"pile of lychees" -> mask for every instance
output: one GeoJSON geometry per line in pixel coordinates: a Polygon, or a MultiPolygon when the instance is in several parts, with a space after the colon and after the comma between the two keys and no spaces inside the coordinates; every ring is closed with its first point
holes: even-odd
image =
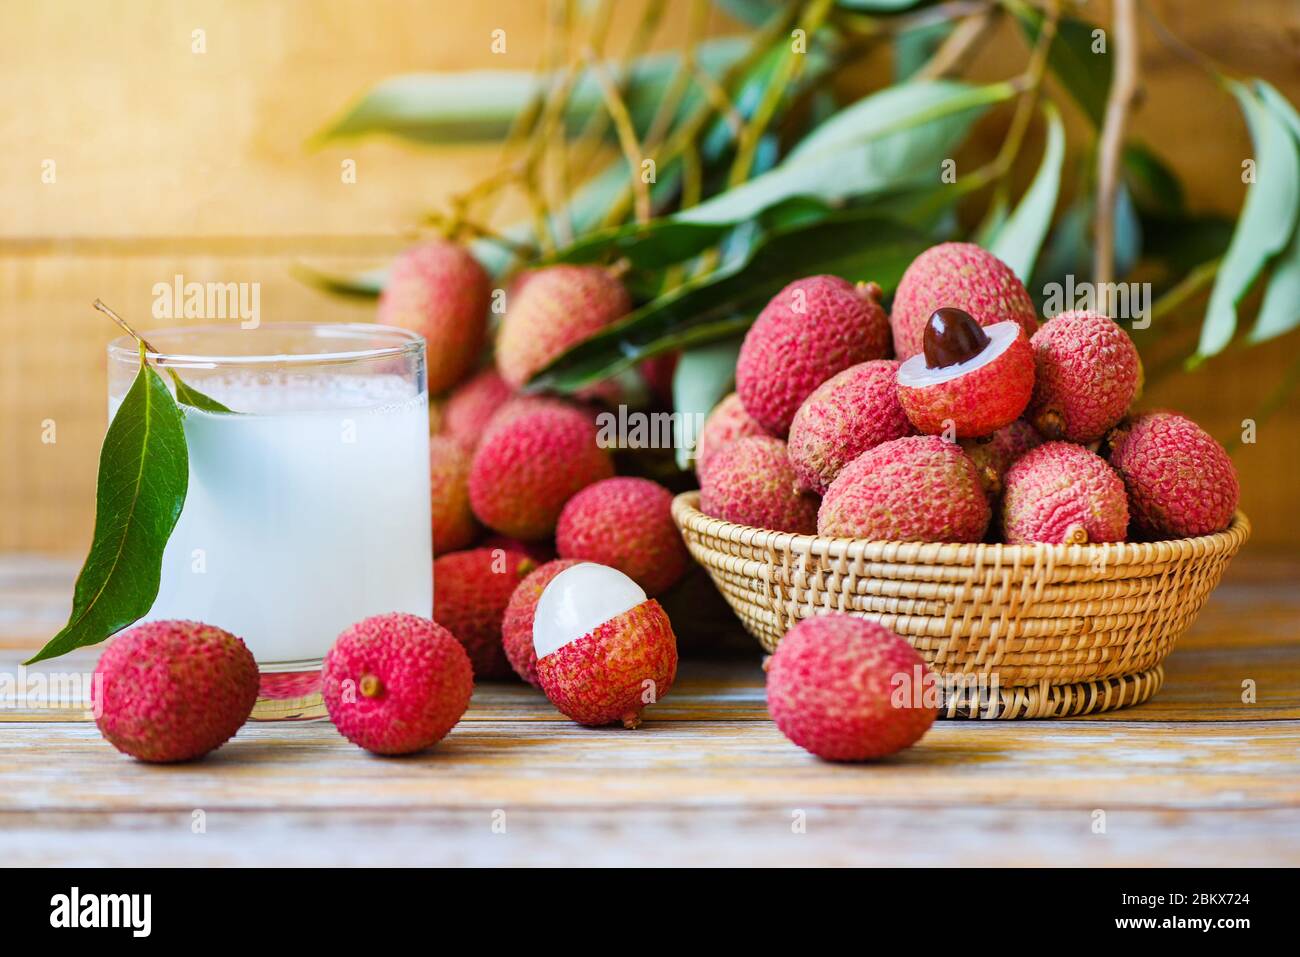
{"type": "Polygon", "coordinates": [[[1143,382],[1139,354],[1124,328],[1103,314],[1069,311],[1040,324],[1028,292],[1004,262],[972,243],[946,243],[925,251],[906,269],[888,316],[880,304],[878,287],[821,275],[793,282],[772,299],[746,335],[737,365],[735,390],[706,420],[696,459],[703,512],[726,521],[782,531],[864,539],[919,542],[1096,543],[1195,536],[1225,530],[1237,507],[1239,488],[1234,466],[1222,446],[1192,421],[1170,411],[1132,412],[1143,382]]]}

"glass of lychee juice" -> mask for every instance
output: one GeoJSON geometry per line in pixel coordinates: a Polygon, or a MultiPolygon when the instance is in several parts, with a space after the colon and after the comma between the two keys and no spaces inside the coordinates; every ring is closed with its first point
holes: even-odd
{"type": "MultiPolygon", "coordinates": [[[[284,323],[245,329],[232,325],[149,331],[150,361],[161,371],[171,370],[188,386],[229,409],[228,413],[181,405],[189,462],[189,483],[183,510],[163,556],[160,591],[146,619],[192,619],[220,627],[242,638],[260,664],[263,691],[252,717],[271,720],[322,717],[318,684],[321,660],[344,627],[374,614],[398,611],[429,617],[432,612],[432,559],[429,470],[429,424],[424,339],[408,331],[375,325],[284,323]]],[[[108,387],[111,420],[139,369],[135,341],[124,337],[110,344],[108,387]]]]}

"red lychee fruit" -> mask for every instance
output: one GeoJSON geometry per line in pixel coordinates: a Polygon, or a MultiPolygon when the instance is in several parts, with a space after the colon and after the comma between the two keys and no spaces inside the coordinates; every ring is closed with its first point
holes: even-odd
{"type": "Polygon", "coordinates": [[[828,488],[818,514],[817,530],[819,535],[890,541],[936,542],[978,542],[983,538],[990,520],[990,506],[974,465],[958,446],[936,436],[911,436],[883,443],[850,462],[828,488]]]}
{"type": "Polygon", "coordinates": [[[890,319],[896,356],[901,361],[923,352],[923,330],[935,310],[946,307],[958,308],[974,317],[981,327],[1009,320],[1018,322],[1027,336],[1032,336],[1038,327],[1037,312],[1023,284],[1009,267],[994,255],[974,244],[951,242],[937,245],[920,254],[909,266],[900,281],[892,305],[890,319]]]}
{"type": "Polygon", "coordinates": [[[1140,357],[1130,337],[1116,322],[1101,314],[1084,311],[1065,312],[1049,320],[1031,339],[1036,368],[1035,387],[1026,417],[1048,438],[1088,444],[1100,439],[1125,415],[1137,395],[1142,375],[1140,357]]]}
{"type": "Polygon", "coordinates": [[[898,397],[910,421],[920,432],[959,439],[989,436],[1017,419],[1027,406],[1033,391],[1035,368],[1033,352],[1020,324],[1011,321],[982,327],[964,310],[946,308],[935,311],[924,332],[924,352],[905,360],[898,369],[898,397]]]}
{"type": "Polygon", "coordinates": [[[1048,442],[1024,454],[1005,474],[1002,510],[1003,539],[1009,544],[1031,543],[1072,544],[1115,542],[1124,540],[1129,519],[1124,483],[1102,458],[1084,447],[1064,442],[1048,442]]]}
{"type": "Polygon", "coordinates": [[[1044,438],[1026,420],[1019,419],[985,438],[962,440],[959,444],[976,466],[981,482],[992,501],[1002,495],[1003,477],[1010,466],[1029,450],[1043,444],[1044,438]]]}
{"type": "Polygon", "coordinates": [[[474,454],[469,477],[469,492],[472,509],[481,522],[500,533],[527,541],[544,538],[552,533],[564,504],[580,489],[615,474],[611,458],[597,443],[597,430],[589,415],[551,400],[518,401],[500,412],[474,454]]]}
{"type": "Polygon", "coordinates": [[[786,442],[770,436],[754,436],[740,439],[725,447],[712,458],[701,482],[700,509],[704,514],[729,522],[778,531],[806,534],[815,533],[818,503],[817,496],[797,490],[797,477],[788,456],[786,442]]]}
{"type": "Polygon", "coordinates": [[[537,604],[545,588],[556,575],[568,568],[581,564],[576,560],[556,559],[535,569],[516,587],[506,608],[502,626],[502,642],[507,657],[516,674],[535,687],[541,688],[536,672],[536,657],[533,635],[533,625],[537,604]]]}
{"type": "Polygon", "coordinates": [[[671,515],[672,493],[659,484],[645,478],[617,477],[592,484],[574,495],[565,506],[558,521],[556,532],[557,551],[562,558],[583,560],[614,567],[630,577],[651,596],[657,596],[681,578],[689,562],[689,554],[671,515]]]}
{"type": "Polygon", "coordinates": [[[496,362],[504,380],[514,388],[519,388],[554,359],[576,344],[589,338],[630,312],[631,300],[621,281],[605,268],[592,265],[561,265],[538,268],[513,289],[497,339],[496,362]]]}
{"type": "Polygon", "coordinates": [[[409,614],[393,613],[370,617],[345,629],[325,658],[322,674],[322,695],[331,720],[339,732],[350,741],[373,753],[388,755],[405,754],[424,750],[445,737],[466,711],[474,686],[469,657],[449,631],[435,622],[409,614]]]}
{"type": "Polygon", "coordinates": [[[377,316],[379,323],[405,328],[423,335],[427,343],[426,357],[429,393],[435,394],[450,388],[463,378],[477,363],[485,343],[487,312],[491,295],[489,277],[477,260],[465,249],[450,241],[436,240],[408,250],[396,259],[391,269],[388,282],[380,296],[377,316]]]}
{"type": "Polygon", "coordinates": [[[1173,538],[1204,535],[1222,531],[1230,525],[1238,504],[1240,490],[1236,469],[1223,446],[1191,420],[1170,411],[1152,411],[1137,416],[1117,429],[1111,438],[1110,462],[1126,486],[1133,525],[1138,533],[1149,538],[1173,538]]]}
{"type": "Polygon", "coordinates": [[[889,348],[889,321],[879,302],[880,288],[873,283],[854,285],[836,276],[820,275],[787,284],[763,309],[746,335],[737,360],[736,389],[747,412],[771,434],[786,437],[797,409],[820,384],[851,365],[887,356],[889,348]]]}
{"type": "Polygon", "coordinates": [[[193,760],[221,746],[235,734],[249,716],[258,697],[259,673],[253,656],[239,638],[217,627],[192,621],[168,620],[142,623],[116,637],[103,652],[96,667],[91,696],[99,731],[117,750],[143,761],[165,763],[193,760]]]}
{"type": "Polygon", "coordinates": [[[435,554],[468,546],[477,535],[477,526],[469,503],[468,480],[471,458],[470,453],[457,441],[448,437],[435,435],[430,438],[432,534],[435,554]]]}
{"type": "Polygon", "coordinates": [[[479,442],[493,417],[514,395],[513,390],[501,377],[495,368],[488,368],[481,371],[451,392],[442,409],[442,433],[461,442],[465,447],[472,450],[479,442]]]}
{"type": "Polygon", "coordinates": [[[845,465],[863,452],[883,442],[913,434],[914,429],[898,399],[897,378],[899,363],[892,360],[874,360],[853,366],[837,374],[818,387],[798,409],[790,429],[788,453],[801,488],[822,494],[845,465]]]}
{"type": "Polygon", "coordinates": [[[483,548],[440,555],[434,562],[434,620],[449,630],[467,651],[476,677],[481,680],[497,679],[511,676],[511,669],[502,645],[502,623],[505,609],[515,588],[537,566],[532,558],[521,552],[483,548]]]}
{"type": "Polygon", "coordinates": [[[594,727],[618,722],[628,729],[638,726],[642,710],[667,695],[676,676],[677,658],[676,640],[667,616],[656,600],[648,599],[636,583],[617,570],[584,561],[557,574],[543,590],[534,614],[534,642],[537,659],[536,673],[541,688],[556,708],[576,722],[594,727]]]}
{"type": "Polygon", "coordinates": [[[907,642],[879,624],[839,613],[802,620],[782,638],[767,665],[767,698],[769,712],[782,733],[795,744],[828,761],[862,761],[886,757],[912,745],[924,735],[937,717],[937,708],[925,705],[931,696],[924,685],[932,679],[923,659],[907,642]]]}
{"type": "Polygon", "coordinates": [[[739,438],[758,435],[763,436],[768,434],[765,429],[746,412],[737,394],[733,392],[718,403],[706,418],[696,444],[695,457],[695,473],[701,480],[708,463],[717,452],[739,438]]]}
{"type": "Polygon", "coordinates": [[[639,374],[654,398],[663,404],[671,406],[673,398],[673,381],[681,352],[669,352],[652,357],[641,362],[638,367],[639,374]]]}

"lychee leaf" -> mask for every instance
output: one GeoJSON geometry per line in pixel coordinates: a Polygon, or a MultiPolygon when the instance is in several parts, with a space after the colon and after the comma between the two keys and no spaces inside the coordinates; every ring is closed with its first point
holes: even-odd
{"type": "MultiPolygon", "coordinates": [[[[1257,343],[1283,334],[1300,325],[1300,220],[1293,229],[1291,240],[1275,262],[1256,320],[1250,335],[1250,341],[1257,343]]],[[[1255,87],[1264,103],[1290,130],[1293,136],[1300,142],[1300,116],[1295,109],[1274,87],[1263,81],[1256,81],[1255,87]]]]}
{"type": "Polygon", "coordinates": [[[140,346],[140,370],[106,431],[99,462],[95,527],[90,550],[76,582],[69,623],[25,664],[57,657],[75,649],[100,643],[146,615],[158,594],[164,549],[182,510],[188,486],[188,455],[180,411],[162,378],[146,363],[144,346],[140,346]]]}
{"type": "MultiPolygon", "coordinates": [[[[1047,61],[1049,69],[1076,102],[1095,127],[1101,127],[1113,71],[1108,35],[1095,24],[1076,18],[1066,16],[1059,18],[1047,61]],[[1105,44],[1103,51],[1097,52],[1099,41],[1105,44]]],[[[1010,6],[1029,42],[1036,43],[1044,21],[1043,12],[1022,2],[1014,2],[1010,6]]]]}
{"type": "Polygon", "coordinates": [[[1007,264],[1023,282],[1029,283],[1043,242],[1050,227],[1058,198],[1061,174],[1065,151],[1065,134],[1059,111],[1048,101],[1043,107],[1048,123],[1047,137],[1042,161],[1033,181],[1013,211],[999,229],[990,250],[1007,264]]]}
{"type": "Polygon", "coordinates": [[[181,405],[213,414],[222,414],[237,415],[238,413],[211,397],[184,382],[174,370],[169,369],[168,373],[174,384],[176,401],[181,405]]]}
{"type": "Polygon", "coordinates": [[[675,367],[672,387],[673,395],[675,453],[678,467],[683,470],[689,469],[699,437],[702,420],[731,389],[734,382],[735,367],[743,337],[736,336],[684,351],[675,367]]]}

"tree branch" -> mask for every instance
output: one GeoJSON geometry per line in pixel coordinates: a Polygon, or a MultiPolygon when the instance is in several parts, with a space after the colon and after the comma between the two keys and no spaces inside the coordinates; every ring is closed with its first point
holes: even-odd
{"type": "Polygon", "coordinates": [[[1114,0],[1114,23],[1115,69],[1106,105],[1099,149],[1098,195],[1094,228],[1094,281],[1097,285],[1112,282],[1114,270],[1114,234],[1115,210],[1120,178],[1120,168],[1127,117],[1137,93],[1138,83],[1138,40],[1136,18],[1136,0],[1114,0]]]}

